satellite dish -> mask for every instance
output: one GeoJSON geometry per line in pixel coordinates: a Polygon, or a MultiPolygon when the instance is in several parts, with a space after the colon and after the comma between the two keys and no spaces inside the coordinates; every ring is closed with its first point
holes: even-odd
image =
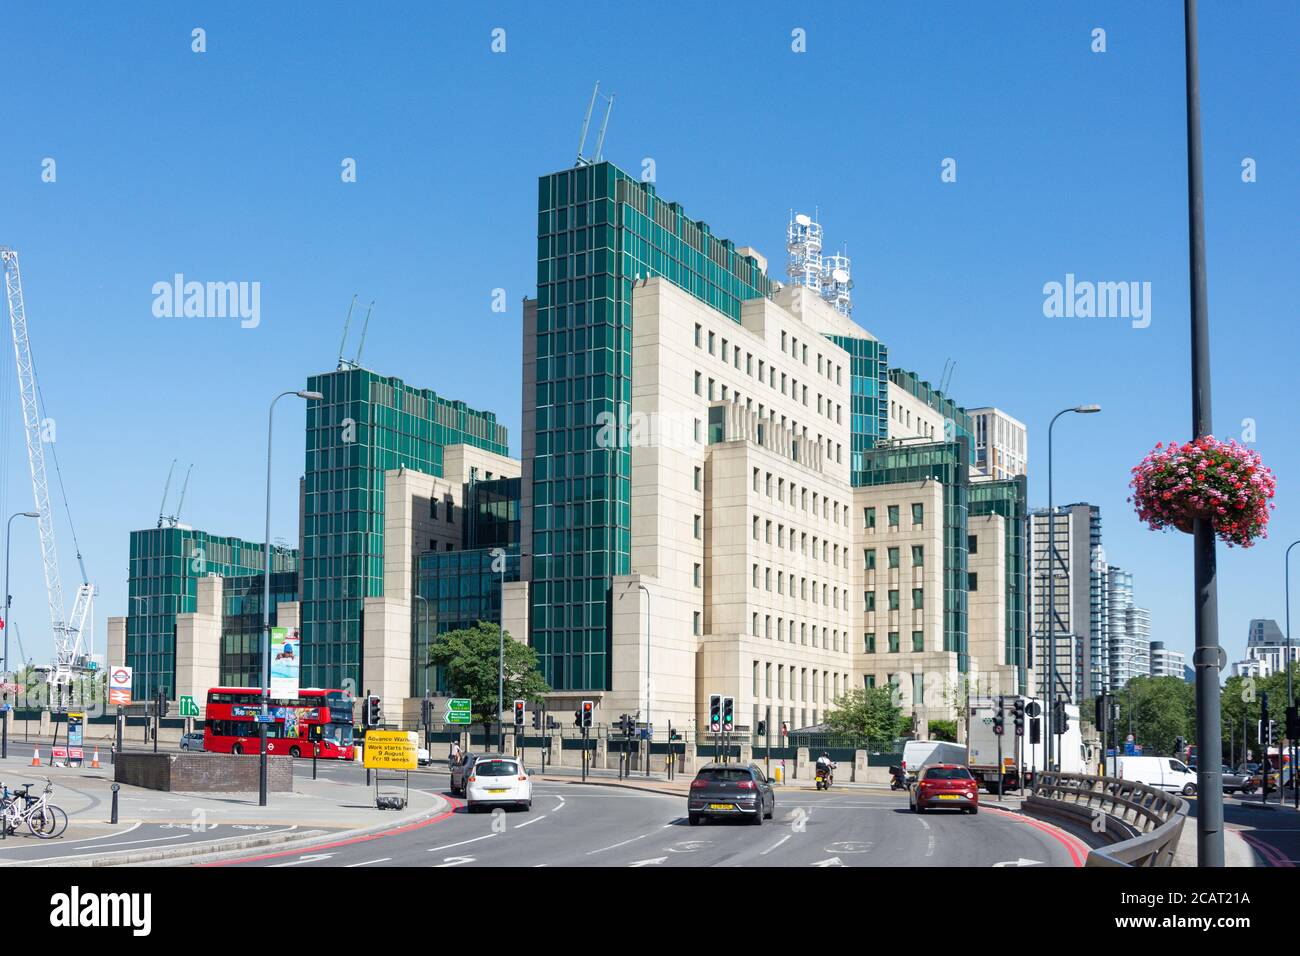
{"type": "Polygon", "coordinates": [[[845,283],[849,281],[849,273],[842,269],[834,269],[832,272],[832,277],[835,282],[840,283],[845,283]]]}
{"type": "Polygon", "coordinates": [[[812,223],[810,217],[805,214],[797,214],[794,221],[801,226],[808,226],[812,223]]]}

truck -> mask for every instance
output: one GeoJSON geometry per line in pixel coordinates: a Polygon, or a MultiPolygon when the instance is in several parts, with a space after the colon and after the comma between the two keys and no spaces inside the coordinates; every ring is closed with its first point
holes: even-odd
{"type": "MultiPolygon", "coordinates": [[[[1044,767],[1046,725],[1041,699],[1006,694],[1002,697],[1004,712],[1004,732],[1001,738],[1002,768],[998,766],[999,739],[993,728],[993,718],[999,697],[970,697],[968,705],[968,766],[971,772],[988,792],[996,794],[1001,776],[1003,791],[1019,789],[1022,767],[1026,784],[1032,784],[1034,774],[1044,767]],[[1017,698],[1025,703],[1026,713],[1023,737],[1016,737],[1014,721],[1014,709],[1017,698]],[[1028,715],[1035,704],[1039,711],[1040,743],[1031,743],[1033,718],[1028,715]]],[[[1081,773],[1086,771],[1087,765],[1080,731],[1079,706],[1066,703],[1065,710],[1069,726],[1061,738],[1060,756],[1054,761],[1063,773],[1081,773]]]]}

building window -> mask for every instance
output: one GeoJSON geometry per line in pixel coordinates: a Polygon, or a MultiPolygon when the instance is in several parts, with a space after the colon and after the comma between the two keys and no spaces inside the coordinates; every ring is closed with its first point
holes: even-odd
{"type": "Polygon", "coordinates": [[[694,327],[694,344],[696,347],[700,347],[701,341],[702,326],[697,323],[694,327]]]}
{"type": "Polygon", "coordinates": [[[693,574],[694,586],[698,588],[702,586],[702,565],[695,562],[693,574]]]}
{"type": "Polygon", "coordinates": [[[449,496],[444,499],[445,509],[445,520],[449,523],[454,523],[453,508],[453,499],[449,496]]]}
{"type": "Polygon", "coordinates": [[[888,632],[888,647],[889,653],[899,653],[900,649],[899,642],[899,632],[888,632]]]}
{"type": "Polygon", "coordinates": [[[710,355],[715,354],[715,333],[710,331],[708,334],[708,351],[710,355]]]}
{"type": "Polygon", "coordinates": [[[872,548],[873,549],[864,549],[864,554],[865,570],[871,571],[876,569],[876,549],[872,548]]]}
{"type": "Polygon", "coordinates": [[[888,550],[888,567],[891,569],[897,569],[900,565],[900,549],[897,547],[890,547],[888,550]]]}
{"type": "Polygon", "coordinates": [[[911,505],[912,515],[912,523],[914,526],[923,524],[924,516],[924,507],[923,503],[914,503],[911,505]]]}
{"type": "Polygon", "coordinates": [[[694,490],[698,491],[702,490],[702,468],[697,465],[694,469],[694,490]]]}
{"type": "Polygon", "coordinates": [[[875,591],[864,591],[865,609],[868,612],[874,612],[876,608],[875,591]]]}
{"type": "Polygon", "coordinates": [[[752,569],[753,587],[756,588],[759,586],[759,568],[758,564],[753,564],[752,569]]]}
{"type": "Polygon", "coordinates": [[[873,507],[868,507],[864,509],[864,528],[868,530],[873,530],[876,525],[876,509],[873,507]]]}
{"type": "Polygon", "coordinates": [[[974,592],[978,590],[978,577],[976,572],[968,572],[968,590],[974,592]]]}
{"type": "Polygon", "coordinates": [[[924,635],[923,631],[912,631],[912,652],[924,652],[924,635]]]}
{"type": "Polygon", "coordinates": [[[700,515],[694,515],[694,537],[698,540],[702,538],[702,519],[700,515]]]}
{"type": "Polygon", "coordinates": [[[924,674],[912,674],[912,681],[913,686],[912,691],[914,704],[924,704],[924,674]]]}
{"type": "Polygon", "coordinates": [[[702,375],[698,370],[694,374],[694,392],[697,396],[701,395],[702,375]]]}
{"type": "Polygon", "coordinates": [[[702,614],[698,610],[693,613],[693,633],[698,636],[702,634],[702,614]]]}
{"type": "Polygon", "coordinates": [[[873,654],[876,652],[876,637],[874,632],[868,632],[864,634],[864,653],[873,654]]]}
{"type": "Polygon", "coordinates": [[[900,523],[900,508],[896,505],[890,505],[888,508],[888,523],[889,527],[899,527],[900,523]]]}
{"type": "Polygon", "coordinates": [[[894,611],[899,610],[900,605],[899,600],[899,591],[895,589],[891,589],[888,593],[889,605],[889,610],[894,611]]]}
{"type": "Polygon", "coordinates": [[[924,566],[924,547],[921,545],[912,545],[912,564],[915,568],[924,566]]]}
{"type": "Polygon", "coordinates": [[[876,685],[875,675],[864,675],[864,688],[868,690],[874,689],[876,685]]]}
{"type": "Polygon", "coordinates": [[[970,554],[974,554],[978,553],[978,537],[975,535],[968,535],[968,551],[970,554]]]}
{"type": "Polygon", "coordinates": [[[924,609],[923,594],[923,588],[912,588],[912,605],[913,609],[924,609]]]}

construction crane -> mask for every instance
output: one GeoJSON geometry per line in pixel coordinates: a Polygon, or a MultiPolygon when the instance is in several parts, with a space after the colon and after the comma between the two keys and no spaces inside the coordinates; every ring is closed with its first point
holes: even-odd
{"type": "MultiPolygon", "coordinates": [[[[77,555],[82,577],[70,616],[65,616],[63,592],[47,479],[43,420],[38,400],[39,390],[30,347],[18,255],[14,249],[0,246],[0,262],[3,266],[5,290],[13,342],[29,466],[38,521],[43,571],[48,598],[54,645],[54,660],[47,673],[47,680],[52,686],[51,701],[63,702],[63,688],[71,688],[74,677],[88,669],[83,637],[89,619],[93,624],[92,608],[95,589],[87,580],[84,561],[78,547],[77,555]]],[[[61,490],[62,482],[56,455],[52,452],[61,490]]],[[[66,509],[68,500],[64,491],[63,498],[66,509]]]]}
{"type": "Polygon", "coordinates": [[[169,527],[174,528],[180,526],[180,516],[193,464],[188,467],[182,486],[175,512],[171,515],[166,514],[166,503],[177,460],[173,458],[165,486],[157,524],[157,528],[169,527]]]}

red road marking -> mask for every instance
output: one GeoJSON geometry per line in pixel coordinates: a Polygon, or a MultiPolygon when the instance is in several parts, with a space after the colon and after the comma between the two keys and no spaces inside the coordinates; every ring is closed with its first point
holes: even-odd
{"type": "Polygon", "coordinates": [[[1052,826],[1016,813],[1012,811],[984,804],[982,808],[999,810],[1009,817],[1036,828],[1052,836],[1065,846],[1071,857],[1075,867],[1083,867],[1089,848],[1081,841],[1071,835],[1052,826]]]}
{"type": "Polygon", "coordinates": [[[1290,860],[1278,849],[1249,834],[1241,833],[1242,839],[1255,849],[1272,867],[1289,867],[1294,868],[1295,864],[1290,860]]]}
{"type": "Polygon", "coordinates": [[[300,848],[199,865],[204,868],[211,867],[218,867],[287,856],[297,856],[320,850],[346,846],[384,838],[422,828],[439,822],[453,815],[456,809],[464,805],[453,798],[443,798],[452,805],[450,809],[431,818],[379,833],[360,836],[327,843],[315,844],[300,848]]]}

